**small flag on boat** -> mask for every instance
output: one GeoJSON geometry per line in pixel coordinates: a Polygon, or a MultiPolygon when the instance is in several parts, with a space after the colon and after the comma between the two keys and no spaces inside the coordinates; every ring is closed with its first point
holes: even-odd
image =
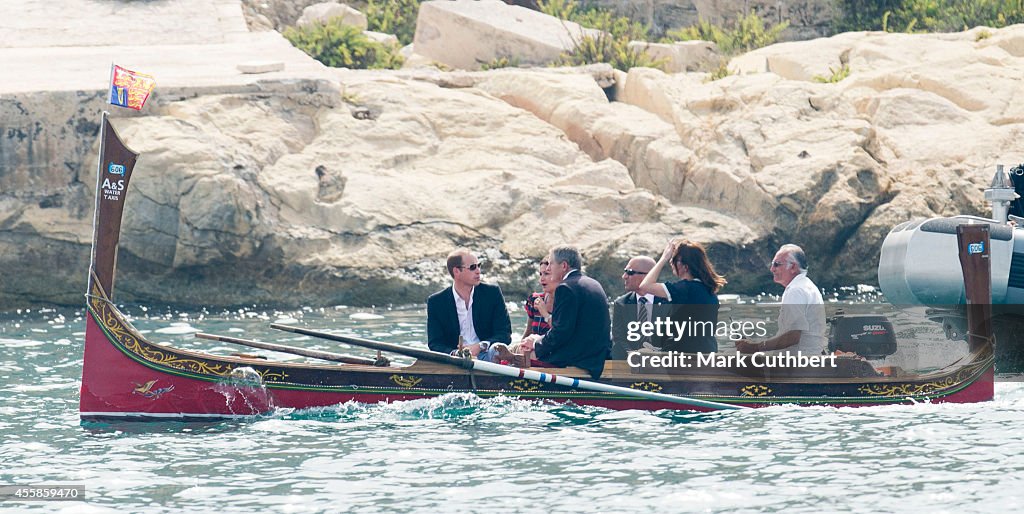
{"type": "Polygon", "coordinates": [[[113,64],[111,69],[110,104],[137,110],[141,110],[153,89],[156,83],[152,76],[138,73],[113,64]]]}

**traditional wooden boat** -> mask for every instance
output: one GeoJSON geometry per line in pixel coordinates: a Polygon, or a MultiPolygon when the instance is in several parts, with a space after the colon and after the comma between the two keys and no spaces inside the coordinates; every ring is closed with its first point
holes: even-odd
{"type": "MultiPolygon", "coordinates": [[[[974,319],[969,355],[946,368],[924,373],[881,373],[861,358],[839,358],[836,367],[693,366],[669,371],[630,367],[626,361],[610,361],[595,390],[577,389],[589,376],[578,368],[514,370],[513,376],[501,375],[487,367],[473,366],[474,362],[420,350],[387,348],[421,357],[410,366],[356,361],[320,364],[270,361],[253,357],[221,356],[153,343],[136,330],[112,302],[118,240],[125,197],[137,155],[124,146],[104,114],[102,122],[92,261],[89,272],[84,359],[80,401],[81,419],[200,419],[245,417],[265,414],[276,408],[315,408],[355,401],[370,403],[423,399],[451,393],[470,392],[486,398],[501,395],[620,409],[686,409],[702,411],[728,407],[759,407],[780,404],[862,406],[925,402],[979,402],[993,398],[993,346],[983,310],[974,319]]],[[[973,265],[981,268],[979,283],[988,283],[986,254],[973,253],[973,265]]],[[[978,227],[968,243],[987,236],[987,227],[978,227]]],[[[363,344],[368,341],[326,335],[344,342],[363,344]]],[[[991,297],[987,289],[968,298],[991,297]]],[[[984,309],[987,300],[971,306],[984,309]]]]}

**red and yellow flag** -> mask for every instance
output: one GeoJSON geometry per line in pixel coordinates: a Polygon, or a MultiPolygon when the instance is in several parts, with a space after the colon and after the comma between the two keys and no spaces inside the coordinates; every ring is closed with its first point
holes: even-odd
{"type": "Polygon", "coordinates": [[[156,83],[152,76],[135,72],[113,64],[111,70],[110,104],[137,110],[141,110],[153,89],[156,83]]]}

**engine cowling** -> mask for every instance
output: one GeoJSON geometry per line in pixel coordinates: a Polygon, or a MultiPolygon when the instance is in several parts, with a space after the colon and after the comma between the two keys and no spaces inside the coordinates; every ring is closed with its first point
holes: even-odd
{"type": "Polygon", "coordinates": [[[1024,230],[989,219],[972,216],[956,216],[909,221],[896,226],[887,235],[882,245],[878,269],[879,285],[887,300],[896,306],[950,306],[964,303],[963,277],[958,258],[956,227],[961,224],[985,223],[990,225],[990,247],[993,304],[1024,304],[1024,230]]]}

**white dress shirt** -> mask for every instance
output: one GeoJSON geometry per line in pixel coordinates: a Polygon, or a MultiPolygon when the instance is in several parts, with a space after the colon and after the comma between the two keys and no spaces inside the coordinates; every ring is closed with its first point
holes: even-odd
{"type": "Polygon", "coordinates": [[[453,287],[452,289],[459,323],[460,331],[464,344],[472,344],[479,343],[480,340],[475,330],[472,313],[473,296],[475,292],[475,287],[471,289],[468,303],[463,300],[453,287]]]}
{"type": "Polygon", "coordinates": [[[814,283],[804,273],[800,273],[786,287],[783,293],[778,321],[778,333],[783,333],[794,330],[801,330],[801,336],[798,344],[784,349],[782,351],[801,352],[805,355],[820,355],[827,345],[825,312],[822,295],[814,283]]]}

